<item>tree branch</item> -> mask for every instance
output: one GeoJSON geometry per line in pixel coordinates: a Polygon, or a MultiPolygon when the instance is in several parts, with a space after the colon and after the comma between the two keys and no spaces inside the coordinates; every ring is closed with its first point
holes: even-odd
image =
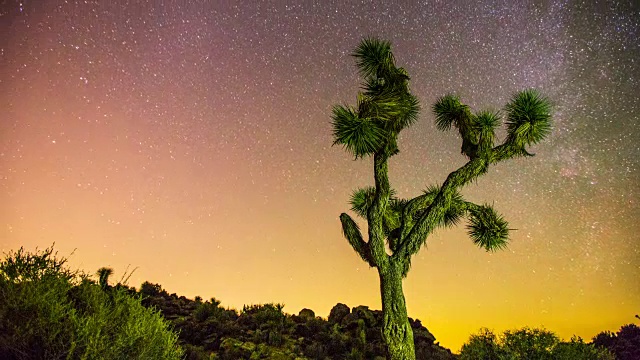
{"type": "Polygon", "coordinates": [[[352,247],[360,257],[372,267],[376,266],[375,262],[370,252],[369,246],[363,239],[359,227],[348,214],[342,213],[340,216],[344,236],[352,247]]]}
{"type": "MultiPolygon", "coordinates": [[[[453,205],[451,201],[457,190],[487,171],[489,165],[518,156],[531,156],[525,149],[509,143],[505,139],[505,142],[484,153],[482,157],[472,159],[463,166],[449,175],[438,193],[435,197],[425,194],[412,199],[403,210],[402,219],[400,244],[394,256],[407,258],[418,252],[427,237],[442,221],[449,207],[453,205]],[[426,206],[427,207],[423,215],[413,224],[413,214],[426,206]]],[[[465,202],[465,212],[475,208],[480,205],[465,202]]]]}
{"type": "Polygon", "coordinates": [[[534,154],[527,152],[524,146],[519,147],[505,140],[503,144],[497,146],[492,149],[490,159],[489,159],[492,164],[505,160],[520,156],[533,156],[534,154]]]}
{"type": "MultiPolygon", "coordinates": [[[[463,166],[449,175],[435,198],[431,197],[427,193],[411,200],[403,210],[401,228],[401,238],[398,250],[394,255],[400,257],[410,257],[418,251],[427,237],[441,222],[447,210],[451,205],[451,199],[458,189],[487,171],[489,165],[518,156],[531,156],[523,146],[519,146],[506,139],[502,144],[484,152],[481,157],[472,159],[463,166]],[[428,206],[421,218],[413,224],[413,216],[422,206],[428,206]]],[[[470,206],[478,206],[469,202],[470,206]]]]}
{"type": "Polygon", "coordinates": [[[435,197],[430,193],[426,193],[410,200],[404,208],[401,217],[400,234],[400,238],[404,239],[414,224],[414,216],[418,211],[426,209],[433,201],[435,197]]]}
{"type": "Polygon", "coordinates": [[[446,212],[450,205],[452,197],[457,193],[457,189],[463,186],[485,172],[490,162],[483,158],[475,158],[454,172],[450,173],[433,201],[428,207],[425,212],[402,240],[397,252],[393,256],[405,258],[409,257],[417,253],[428,235],[442,222],[446,212]]]}

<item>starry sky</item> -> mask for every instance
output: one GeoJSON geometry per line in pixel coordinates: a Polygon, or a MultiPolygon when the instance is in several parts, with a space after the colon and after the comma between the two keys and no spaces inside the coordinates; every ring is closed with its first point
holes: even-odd
{"type": "Polygon", "coordinates": [[[554,102],[554,131],[547,140],[531,149],[537,156],[500,163],[462,193],[471,201],[492,203],[515,227],[508,250],[491,254],[474,247],[463,228],[437,230],[413,261],[413,267],[404,283],[410,317],[419,317],[441,344],[455,351],[481,326],[500,331],[525,326],[543,326],[568,339],[573,333],[589,339],[596,333],[633,322],[640,306],[640,6],[636,1],[401,1],[391,5],[373,1],[271,2],[139,1],[25,1],[0,0],[0,250],[43,248],[52,245],[76,267],[92,273],[104,265],[115,269],[114,281],[135,267],[128,284],[138,287],[145,280],[161,284],[169,293],[220,299],[223,306],[242,308],[243,304],[279,302],[292,314],[307,306],[324,318],[337,302],[380,309],[378,274],[359,259],[342,236],[338,215],[349,208],[348,201],[353,188],[373,184],[371,159],[356,161],[338,146],[332,146],[331,109],[334,104],[355,103],[360,81],[351,52],[365,35],[391,40],[398,65],[406,68],[412,78],[411,87],[424,107],[417,123],[400,135],[400,154],[390,161],[390,179],[399,196],[414,197],[464,163],[457,134],[437,132],[429,106],[440,96],[453,91],[474,109],[501,109],[515,91],[534,86],[554,102]]]}

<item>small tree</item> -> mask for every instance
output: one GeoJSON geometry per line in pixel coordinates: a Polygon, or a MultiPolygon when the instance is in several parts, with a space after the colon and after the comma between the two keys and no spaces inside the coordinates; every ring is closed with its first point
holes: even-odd
{"type": "Polygon", "coordinates": [[[103,290],[108,288],[109,286],[109,279],[110,277],[113,273],[113,269],[108,267],[102,267],[97,271],[96,275],[98,276],[99,280],[99,284],[103,290]]]}
{"type": "Polygon", "coordinates": [[[415,359],[413,335],[408,319],[402,283],[410,268],[412,256],[416,254],[437,227],[456,225],[464,215],[469,219],[468,232],[474,243],[490,252],[506,247],[509,231],[508,224],[489,204],[479,205],[465,200],[459,192],[461,188],[487,171],[490,165],[518,156],[532,156],[525,148],[541,141],[551,130],[550,102],[533,89],[516,93],[505,108],[507,122],[507,135],[502,144],[495,146],[496,130],[500,124],[500,113],[486,111],[474,113],[454,95],[447,95],[439,99],[433,107],[437,129],[442,130],[457,129],[462,139],[462,153],[468,160],[466,164],[449,174],[442,186],[430,186],[423,194],[411,199],[397,198],[388,181],[388,160],[399,152],[397,141],[399,133],[417,120],[419,111],[419,101],[409,90],[409,76],[405,69],[396,66],[389,42],[375,39],[364,39],[353,53],[360,73],[364,78],[363,91],[357,95],[357,107],[337,105],[332,109],[334,144],[340,144],[357,159],[372,155],[375,186],[356,189],[351,198],[352,211],[367,220],[369,240],[365,242],[358,226],[346,212],[340,215],[344,235],[359,256],[379,273],[383,313],[383,334],[391,359],[415,359]]]}

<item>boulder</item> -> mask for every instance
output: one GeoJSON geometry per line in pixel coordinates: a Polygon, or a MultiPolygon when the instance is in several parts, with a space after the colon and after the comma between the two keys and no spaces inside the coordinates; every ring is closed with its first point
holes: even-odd
{"type": "Polygon", "coordinates": [[[315,314],[313,310],[305,308],[299,312],[298,316],[306,321],[307,321],[311,320],[315,318],[315,314]]]}
{"type": "Polygon", "coordinates": [[[341,303],[337,303],[331,310],[329,315],[328,320],[331,323],[340,323],[346,315],[350,314],[351,310],[350,309],[347,305],[341,303]]]}

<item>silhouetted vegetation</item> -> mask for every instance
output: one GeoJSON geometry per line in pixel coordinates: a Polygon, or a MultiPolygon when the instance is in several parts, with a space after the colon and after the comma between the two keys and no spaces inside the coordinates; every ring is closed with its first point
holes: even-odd
{"type": "MultiPolygon", "coordinates": [[[[142,302],[147,306],[154,306],[173,323],[188,359],[220,359],[355,359],[385,359],[386,351],[381,332],[382,313],[361,305],[352,309],[343,304],[338,304],[332,309],[328,320],[317,317],[311,309],[303,309],[296,316],[284,313],[282,304],[245,305],[241,311],[221,307],[219,301],[214,298],[204,302],[199,296],[194,301],[175,294],[169,294],[158,285],[145,282],[141,287],[140,293],[144,295],[142,302]]],[[[414,332],[416,351],[419,359],[435,359],[440,360],[455,359],[455,355],[435,342],[435,337],[417,320],[409,320],[414,332]]]]}
{"type": "MultiPolygon", "coordinates": [[[[167,292],[158,284],[144,282],[138,290],[119,283],[114,286],[109,284],[111,268],[101,268],[97,273],[97,283],[86,274],[66,268],[66,259],[57,257],[52,248],[30,254],[22,249],[9,253],[0,263],[0,360],[48,359],[181,359],[194,360],[207,359],[230,360],[248,359],[303,360],[307,359],[384,360],[388,355],[383,336],[383,312],[363,306],[351,307],[339,303],[332,308],[327,319],[319,318],[311,309],[303,309],[296,315],[284,314],[282,304],[245,305],[241,311],[222,307],[220,301],[214,298],[204,301],[199,296],[193,300],[167,292]]],[[[424,360],[478,359],[489,360],[535,359],[628,360],[640,359],[640,329],[635,325],[625,325],[617,333],[601,332],[588,344],[576,337],[564,343],[551,331],[525,328],[497,336],[486,328],[471,336],[458,356],[440,345],[419,320],[408,319],[413,335],[416,358],[424,360]]]]}
{"type": "Polygon", "coordinates": [[[551,131],[550,101],[533,89],[516,93],[504,108],[507,135],[499,146],[496,131],[501,125],[501,113],[493,111],[481,111],[474,113],[454,95],[443,96],[432,106],[437,130],[457,130],[462,142],[461,153],[467,160],[465,164],[448,175],[441,186],[433,185],[422,194],[411,199],[398,198],[388,180],[388,161],[399,152],[398,139],[400,132],[417,121],[420,108],[418,99],[410,92],[408,71],[397,65],[389,42],[376,39],[364,39],[353,52],[358,70],[363,79],[362,92],[358,93],[356,106],[334,105],[332,118],[334,144],[339,144],[356,159],[370,156],[373,161],[373,175],[375,186],[356,189],[351,198],[351,210],[367,221],[369,239],[365,241],[356,222],[346,212],[340,215],[344,235],[354,250],[368,265],[377,269],[379,274],[384,322],[381,329],[391,360],[415,360],[413,332],[408,320],[402,281],[411,267],[411,259],[424,245],[428,236],[440,227],[457,225],[463,217],[468,219],[468,234],[475,244],[489,252],[507,247],[509,224],[488,204],[476,204],[465,200],[459,190],[488,171],[489,167],[503,161],[519,157],[532,156],[527,149],[544,139],[551,131]]]}
{"type": "Polygon", "coordinates": [[[629,324],[621,327],[619,331],[615,334],[609,331],[601,332],[593,338],[593,343],[596,347],[608,349],[612,353],[614,354],[617,360],[635,360],[640,359],[640,327],[634,324],[629,324]]]}
{"type": "Polygon", "coordinates": [[[500,336],[496,336],[491,330],[483,329],[477,334],[471,335],[469,341],[462,346],[460,360],[509,360],[513,359],[536,360],[615,360],[613,354],[606,350],[584,342],[580,337],[573,337],[569,342],[561,342],[553,332],[543,329],[525,328],[513,331],[506,331],[500,336]]]}
{"type": "MultiPolygon", "coordinates": [[[[321,359],[372,359],[381,360],[387,358],[386,346],[382,337],[383,311],[371,310],[366,306],[351,307],[340,303],[334,306],[326,320],[316,316],[311,309],[302,309],[296,316],[284,313],[282,304],[245,305],[241,311],[222,307],[216,298],[204,301],[199,297],[193,300],[174,294],[169,294],[158,285],[145,282],[141,288],[153,294],[142,299],[144,305],[157,307],[166,318],[171,320],[189,359],[321,359]]],[[[471,336],[468,342],[464,344],[460,355],[452,354],[450,350],[440,346],[433,335],[417,320],[408,318],[413,332],[416,358],[422,360],[444,360],[448,359],[491,360],[590,360],[639,359],[636,354],[640,346],[639,328],[634,325],[624,325],[618,335],[604,332],[595,337],[593,343],[585,343],[583,339],[575,336],[567,341],[561,341],[557,335],[548,330],[526,328],[505,332],[499,336],[486,328],[471,336]]]]}
{"type": "Polygon", "coordinates": [[[177,344],[177,335],[171,331],[167,321],[155,310],[142,306],[138,296],[132,296],[129,290],[121,286],[108,287],[108,277],[111,273],[110,269],[100,269],[100,285],[93,281],[85,274],[67,269],[64,258],[58,258],[51,248],[30,253],[21,248],[16,252],[9,252],[0,264],[0,360],[43,359],[180,359],[184,354],[177,344]]]}

